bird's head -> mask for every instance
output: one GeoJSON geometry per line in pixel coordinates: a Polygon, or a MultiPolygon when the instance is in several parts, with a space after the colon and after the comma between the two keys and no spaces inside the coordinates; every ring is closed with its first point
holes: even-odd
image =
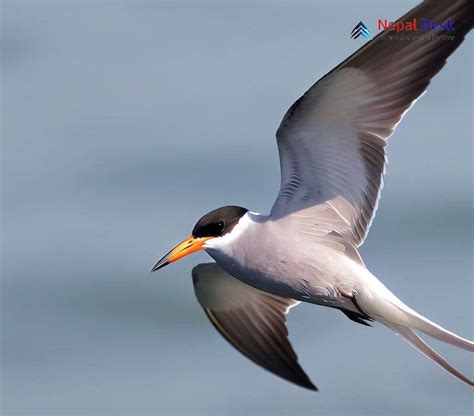
{"type": "Polygon", "coordinates": [[[199,219],[193,228],[191,236],[185,239],[156,263],[152,270],[152,272],[157,270],[192,253],[205,249],[205,243],[210,240],[224,236],[232,231],[232,230],[239,221],[249,210],[238,206],[224,206],[208,213],[199,219]]]}

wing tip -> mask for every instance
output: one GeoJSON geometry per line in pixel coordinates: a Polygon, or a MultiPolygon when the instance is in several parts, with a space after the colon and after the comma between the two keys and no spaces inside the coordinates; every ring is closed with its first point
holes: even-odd
{"type": "Polygon", "coordinates": [[[301,368],[298,363],[299,370],[295,375],[295,377],[287,377],[279,375],[283,378],[283,379],[292,383],[298,386],[306,389],[312,391],[317,392],[319,391],[318,387],[314,384],[302,368],[301,368]]]}
{"type": "Polygon", "coordinates": [[[299,385],[302,387],[307,389],[311,391],[318,392],[319,392],[319,390],[317,386],[315,386],[308,378],[308,382],[303,385],[299,385]]]}

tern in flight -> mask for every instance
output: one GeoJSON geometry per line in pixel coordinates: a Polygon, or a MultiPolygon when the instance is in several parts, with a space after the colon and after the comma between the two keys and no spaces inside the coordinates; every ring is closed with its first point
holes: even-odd
{"type": "Polygon", "coordinates": [[[443,31],[439,25],[426,31],[408,32],[402,35],[393,30],[385,30],[314,84],[285,114],[276,134],[281,170],[281,187],[269,215],[258,214],[237,206],[225,206],[209,212],[196,223],[191,235],[169,252],[153,267],[155,271],[193,252],[205,250],[216,262],[196,266],[192,272],[196,296],[212,324],[236,349],[260,366],[285,379],[305,388],[317,390],[301,367],[289,341],[285,313],[301,301],[338,309],[350,319],[362,325],[377,321],[399,334],[411,345],[458,379],[471,386],[474,382],[452,366],[418,336],[418,332],[474,353],[474,343],[447,330],[414,311],[399,299],[367,269],[356,248],[363,243],[376,212],[386,160],[386,143],[405,113],[424,92],[432,79],[444,66],[448,57],[464,40],[474,22],[474,0],[426,0],[401,18],[399,22],[427,19],[432,23],[451,21],[451,31],[443,31]]]}

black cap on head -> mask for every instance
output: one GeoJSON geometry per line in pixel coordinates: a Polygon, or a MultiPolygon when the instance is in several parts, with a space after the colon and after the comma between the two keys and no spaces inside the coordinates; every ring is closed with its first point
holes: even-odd
{"type": "Polygon", "coordinates": [[[193,237],[217,237],[222,236],[231,231],[238,222],[242,216],[246,214],[248,210],[242,207],[236,206],[226,206],[214,210],[203,216],[196,224],[192,232],[193,237]]]}

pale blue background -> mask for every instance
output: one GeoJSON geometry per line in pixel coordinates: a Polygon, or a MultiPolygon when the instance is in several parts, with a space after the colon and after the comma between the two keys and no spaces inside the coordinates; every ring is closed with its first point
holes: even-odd
{"type": "MultiPolygon", "coordinates": [[[[293,386],[259,369],[233,350],[212,328],[194,298],[190,275],[191,266],[207,259],[205,254],[196,255],[151,276],[148,269],[174,244],[189,234],[198,216],[218,206],[236,203],[264,213],[271,205],[280,180],[274,133],[284,112],[304,90],[363,43],[348,36],[361,18],[374,31],[378,18],[398,18],[417,1],[224,2],[4,1],[2,13],[2,253],[2,406],[4,414],[57,415],[79,414],[300,415],[469,415],[473,393],[380,325],[370,329],[355,324],[336,311],[305,304],[293,310],[289,318],[291,338],[303,366],[321,391],[315,394],[293,386]]],[[[472,103],[473,43],[471,38],[459,49],[425,95],[404,119],[389,146],[390,163],[378,215],[362,252],[369,267],[410,306],[457,333],[472,339],[472,211],[472,103]]],[[[456,365],[474,377],[470,354],[433,342],[456,365]]]]}

